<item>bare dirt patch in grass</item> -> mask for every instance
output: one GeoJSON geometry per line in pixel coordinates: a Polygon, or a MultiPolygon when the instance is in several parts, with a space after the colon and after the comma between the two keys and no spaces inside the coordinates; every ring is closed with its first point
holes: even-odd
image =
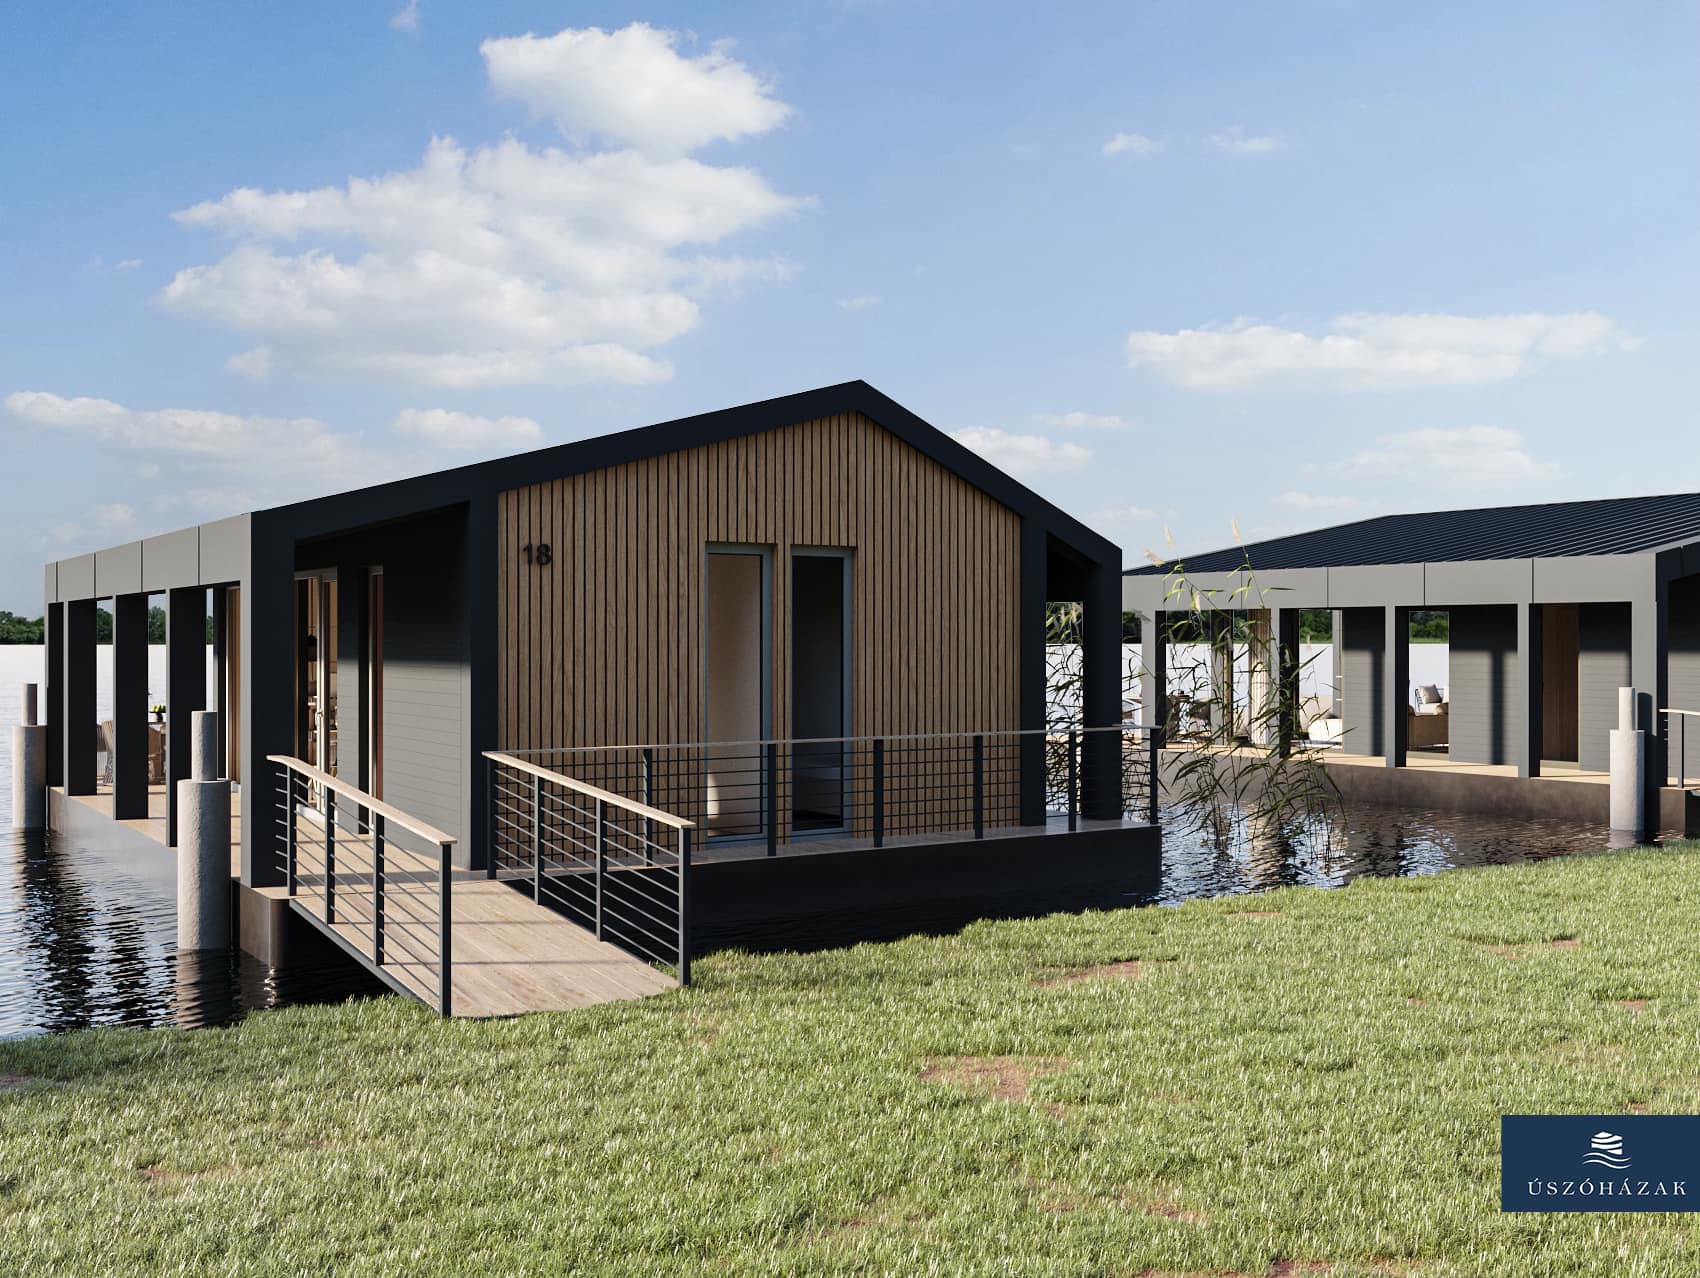
{"type": "Polygon", "coordinates": [[[1503,958],[1511,960],[1521,960],[1523,956],[1522,951],[1515,946],[1484,943],[1476,943],[1479,948],[1503,958]]]}
{"type": "Polygon", "coordinates": [[[861,1212],[826,1229],[824,1235],[830,1238],[852,1237],[865,1230],[880,1227],[913,1227],[929,1219],[926,1215],[916,1211],[910,1203],[896,1196],[878,1198],[861,1212]]]}
{"type": "Polygon", "coordinates": [[[1564,937],[1551,940],[1547,943],[1550,948],[1561,949],[1572,949],[1579,948],[1581,943],[1578,939],[1571,937],[1564,937]]]}
{"type": "Polygon", "coordinates": [[[45,1087],[56,1087],[62,1085],[55,1081],[21,1073],[0,1073],[0,1093],[38,1086],[45,1087]]]}
{"type": "Polygon", "coordinates": [[[1205,1218],[1201,1213],[1182,1207],[1179,1202],[1179,1191],[1175,1189],[1161,1190],[1157,1196],[1131,1191],[1123,1196],[1124,1205],[1145,1214],[1185,1224],[1200,1225],[1205,1224],[1205,1218]]]}
{"type": "Polygon", "coordinates": [[[1033,1080],[1056,1075],[1067,1070],[1073,1062],[1063,1058],[1012,1056],[992,1057],[960,1056],[939,1059],[929,1063],[919,1076],[922,1081],[949,1084],[965,1091],[991,1099],[1011,1101],[1027,1101],[1033,1080]]]}
{"type": "Polygon", "coordinates": [[[1633,1014],[1638,1014],[1645,1010],[1651,1000],[1646,998],[1629,998],[1614,1000],[1615,1004],[1633,1014]]]}
{"type": "Polygon", "coordinates": [[[1416,1007],[1425,1007],[1430,1006],[1430,1000],[1425,998],[1415,996],[1411,996],[1406,999],[1408,1005],[1416,1007]]]}
{"type": "Polygon", "coordinates": [[[150,1165],[137,1170],[144,1181],[155,1184],[172,1184],[187,1183],[212,1178],[223,1178],[237,1175],[237,1169],[233,1165],[189,1171],[150,1165]]]}
{"type": "Polygon", "coordinates": [[[1071,985],[1087,982],[1142,979],[1146,972],[1146,965],[1140,960],[1126,960],[1076,969],[1051,977],[1036,979],[1031,983],[1038,987],[1051,987],[1071,985]]]}

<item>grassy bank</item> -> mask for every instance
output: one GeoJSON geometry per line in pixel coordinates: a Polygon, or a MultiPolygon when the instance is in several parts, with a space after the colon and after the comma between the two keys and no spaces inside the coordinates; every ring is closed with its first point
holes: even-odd
{"type": "Polygon", "coordinates": [[[694,989],[640,1003],[497,1023],[444,1023],[400,1000],[262,1014],[229,1031],[106,1032],[1,1044],[0,1254],[13,1272],[533,1273],[1250,1274],[1667,1275],[1700,1271],[1688,1216],[1502,1216],[1497,1209],[1497,1131],[1501,1112],[1700,1112],[1700,849],[1685,847],[1115,913],[976,926],[959,935],[807,956],[709,958],[694,989]]]}

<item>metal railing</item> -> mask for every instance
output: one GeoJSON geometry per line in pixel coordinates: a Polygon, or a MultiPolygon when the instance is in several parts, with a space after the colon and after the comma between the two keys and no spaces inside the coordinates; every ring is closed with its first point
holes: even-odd
{"type": "MultiPolygon", "coordinates": [[[[815,837],[848,837],[884,847],[890,840],[951,833],[984,839],[987,831],[1059,816],[1074,830],[1085,817],[1154,819],[1149,741],[1141,728],[1126,725],[1114,727],[520,750],[502,755],[618,798],[623,803],[658,810],[687,822],[718,848],[741,843],[774,856],[782,844],[815,837]],[[1023,796],[1029,778],[1037,795],[1023,796]]],[[[503,867],[528,855],[504,823],[492,829],[492,844],[503,867]]],[[[643,844],[656,840],[652,817],[630,831],[643,844]]],[[[527,797],[505,796],[509,806],[527,797]]]]}
{"type": "Polygon", "coordinates": [[[407,992],[437,1009],[443,1017],[452,1013],[452,850],[455,838],[294,757],[274,755],[266,758],[280,769],[279,846],[288,894],[327,925],[333,938],[381,973],[390,972],[407,992]]]}
{"type": "Polygon", "coordinates": [[[522,881],[538,903],[552,906],[602,939],[650,962],[672,967],[681,986],[690,981],[689,873],[694,822],[511,753],[486,751],[490,805],[488,877],[522,881]]]}
{"type": "Polygon", "coordinates": [[[1675,718],[1677,726],[1677,788],[1686,789],[1686,725],[1690,718],[1700,719],[1700,711],[1674,708],[1660,708],[1658,713],[1666,717],[1666,738],[1668,747],[1670,719],[1675,718]]]}

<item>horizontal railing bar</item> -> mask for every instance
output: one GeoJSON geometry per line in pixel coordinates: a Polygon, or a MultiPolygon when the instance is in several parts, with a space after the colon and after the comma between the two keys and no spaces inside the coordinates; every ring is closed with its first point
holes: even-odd
{"type": "Polygon", "coordinates": [[[1093,733],[1151,731],[1148,725],[1124,722],[1118,725],[1102,725],[1093,727],[1017,729],[993,730],[983,732],[921,733],[824,738],[785,738],[679,743],[647,743],[548,748],[486,752],[486,757],[504,756],[517,762],[524,762],[527,756],[564,755],[582,755],[597,752],[617,752],[637,750],[706,750],[737,746],[764,747],[768,745],[814,745],[882,741],[888,743],[923,740],[968,740],[977,735],[983,736],[990,745],[1001,739],[1049,734],[1060,742],[1065,740],[1069,731],[1079,734],[1093,733]]]}
{"type": "Polygon", "coordinates": [[[434,844],[457,843],[455,837],[447,834],[297,758],[285,755],[267,755],[267,761],[277,764],[297,775],[358,804],[434,844]]]}
{"type": "Polygon", "coordinates": [[[695,828],[694,823],[657,808],[653,808],[551,770],[531,763],[508,752],[486,751],[483,756],[499,765],[513,768],[588,797],[612,804],[636,815],[654,820],[675,829],[695,828]]]}

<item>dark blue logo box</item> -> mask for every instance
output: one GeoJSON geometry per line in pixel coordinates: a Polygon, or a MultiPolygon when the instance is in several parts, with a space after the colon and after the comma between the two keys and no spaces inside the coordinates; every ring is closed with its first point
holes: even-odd
{"type": "Polygon", "coordinates": [[[1504,1115],[1501,1121],[1502,1211],[1700,1211],[1700,1116],[1634,1115],[1504,1115]]]}

